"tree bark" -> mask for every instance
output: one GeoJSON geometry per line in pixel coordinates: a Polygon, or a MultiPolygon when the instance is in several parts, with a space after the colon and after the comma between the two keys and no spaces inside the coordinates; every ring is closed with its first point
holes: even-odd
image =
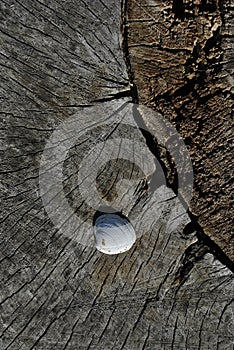
{"type": "MultiPolygon", "coordinates": [[[[174,124],[186,143],[192,159],[194,171],[194,191],[190,209],[195,221],[199,223],[202,230],[207,235],[233,260],[234,256],[232,228],[233,186],[231,182],[232,168],[232,119],[231,114],[233,107],[233,67],[231,62],[233,38],[232,1],[169,1],[165,3],[160,1],[141,1],[129,0],[126,6],[128,26],[127,31],[129,72],[132,82],[136,84],[139,102],[155,109],[174,124]]],[[[146,119],[145,123],[150,127],[150,121],[146,119]]]]}
{"type": "MultiPolygon", "coordinates": [[[[147,132],[143,133],[134,116],[132,102],[136,102],[135,89],[131,86],[137,85],[140,101],[161,112],[173,122],[176,115],[174,109],[175,99],[194,112],[195,95],[201,93],[201,86],[191,76],[192,84],[188,94],[178,95],[177,89],[184,88],[183,71],[186,61],[193,51],[181,50],[185,33],[174,33],[178,38],[178,57],[174,63],[170,80],[161,66],[154,67],[158,52],[154,51],[143,65],[141,53],[139,70],[133,42],[139,42],[137,35],[145,28],[141,16],[139,32],[131,25],[137,21],[129,19],[129,33],[125,32],[127,16],[134,16],[138,7],[114,1],[58,0],[41,1],[25,0],[2,1],[0,18],[1,116],[1,239],[0,348],[6,350],[20,350],[145,349],[232,349],[233,312],[231,263],[222,250],[232,258],[231,251],[226,244],[231,238],[220,227],[230,228],[228,217],[223,221],[208,220],[208,204],[199,197],[200,180],[198,168],[204,169],[204,160],[200,155],[194,156],[194,150],[204,138],[191,128],[191,136],[188,125],[194,119],[178,120],[179,130],[183,138],[194,138],[190,151],[195,163],[197,210],[200,225],[203,229],[201,210],[204,207],[204,230],[212,223],[220,228],[220,235],[210,234],[220,247],[216,247],[201,235],[175,194],[173,186],[173,172],[161,146],[157,146],[160,151],[157,162],[147,139],[147,132]],[[108,203],[114,201],[134,225],[138,239],[130,251],[116,256],[102,254],[96,250],[92,232],[92,219],[96,209],[83,200],[81,188],[96,170],[96,162],[106,157],[106,165],[98,164],[97,187],[100,194],[108,203]],[[118,145],[119,156],[107,157],[105,145],[114,140],[126,141],[132,158],[127,160],[120,156],[123,144],[118,145]],[[169,179],[151,191],[148,181],[163,164],[164,158],[169,179]],[[149,90],[152,69],[160,70],[161,77],[158,84],[152,83],[153,102],[148,104],[149,90]],[[145,172],[134,161],[141,151],[144,156],[145,172]],[[91,153],[98,150],[98,155],[87,169],[85,161],[91,153]],[[62,128],[63,134],[48,148],[48,142],[62,128]],[[57,191],[56,180],[61,177],[63,193],[57,191]],[[73,222],[63,206],[65,199],[67,207],[71,208],[73,222]],[[87,170],[87,176],[79,180],[81,169],[87,170]],[[76,218],[80,218],[80,226],[76,225],[76,218]],[[42,182],[49,178],[53,183],[42,182]],[[65,153],[59,151],[68,146],[65,153]]],[[[218,78],[210,94],[204,89],[205,99],[219,118],[221,111],[228,113],[230,92],[225,79],[229,78],[229,43],[228,38],[221,43],[226,56],[219,60],[217,73],[214,67],[210,76],[218,78]],[[226,96],[225,102],[216,103],[226,96]]],[[[175,2],[164,6],[168,16],[182,25],[187,25],[187,8],[180,2],[180,12],[175,2]]],[[[221,12],[225,19],[225,30],[230,33],[230,19],[226,11],[208,6],[206,12],[217,18],[221,12]]],[[[160,50],[161,64],[167,67],[175,53],[163,46],[160,50]]],[[[215,132],[211,120],[204,118],[204,123],[210,123],[210,133],[222,137],[220,130],[230,129],[223,121],[215,132]]],[[[229,150],[225,148],[219,161],[222,171],[227,164],[229,150]]],[[[159,9],[156,2],[150,1],[151,15],[159,9]]],[[[204,111],[201,106],[194,116],[195,124],[204,111]]],[[[194,34],[200,47],[205,43],[206,39],[194,34]]],[[[199,13],[191,13],[191,21],[200,18],[199,13]]],[[[212,39],[206,50],[213,52],[212,39]]],[[[206,155],[209,151],[209,143],[204,146],[206,155]]],[[[199,69],[194,60],[195,76],[199,69]]],[[[88,195],[93,190],[86,185],[88,195]]],[[[143,45],[146,56],[147,45],[143,45]]]]}

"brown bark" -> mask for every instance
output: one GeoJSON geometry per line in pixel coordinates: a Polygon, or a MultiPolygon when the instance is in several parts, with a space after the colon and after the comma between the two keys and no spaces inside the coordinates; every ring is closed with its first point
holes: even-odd
{"type": "MultiPolygon", "coordinates": [[[[186,143],[192,159],[194,170],[194,193],[190,208],[204,232],[208,236],[223,249],[230,259],[234,259],[233,238],[233,226],[232,222],[233,212],[232,156],[233,152],[232,121],[231,114],[233,107],[232,91],[233,87],[233,67],[231,61],[233,53],[233,10],[231,1],[152,1],[144,0],[139,2],[131,0],[127,2],[127,37],[129,70],[132,80],[136,85],[138,93],[139,102],[160,112],[167,119],[174,124],[186,143]]],[[[145,120],[146,124],[150,121],[145,120]]]]}

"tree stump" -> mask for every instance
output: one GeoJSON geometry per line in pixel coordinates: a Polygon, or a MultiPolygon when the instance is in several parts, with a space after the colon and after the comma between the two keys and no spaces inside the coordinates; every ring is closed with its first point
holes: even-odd
{"type": "MultiPolygon", "coordinates": [[[[106,350],[217,349],[233,349],[233,277],[231,267],[230,228],[229,215],[224,217],[221,203],[229,203],[229,182],[220,176],[222,189],[208,184],[214,180],[210,173],[212,140],[205,141],[205,133],[197,131],[208,128],[210,137],[219,137],[221,146],[224,133],[229,141],[229,121],[225,119],[230,108],[230,49],[231,20],[228,3],[196,2],[193,7],[180,1],[161,4],[155,1],[142,1],[140,5],[130,2],[73,0],[66,2],[59,0],[40,1],[26,0],[11,0],[1,2],[1,124],[1,253],[0,348],[6,350],[62,350],[102,349],[106,350]],[[195,181],[194,199],[188,213],[176,192],[176,173],[165,146],[155,140],[151,129],[154,121],[146,118],[141,108],[135,109],[137,100],[156,110],[177,127],[184,140],[192,139],[188,148],[194,165],[195,181]],[[92,220],[98,206],[102,201],[123,212],[133,224],[136,231],[137,241],[129,251],[118,255],[105,255],[96,250],[92,230],[92,220]],[[206,17],[213,26],[201,36],[193,32],[193,25],[186,35],[186,26],[206,17]],[[148,33],[149,13],[153,16],[156,30],[148,33]],[[201,68],[207,74],[202,86],[198,76],[201,68]],[[173,33],[177,48],[168,41],[168,48],[164,44],[173,33]],[[173,25],[174,33],[164,30],[167,25],[173,25]],[[220,203],[217,198],[223,194],[224,187],[228,190],[220,203]],[[205,117],[205,103],[210,107],[210,114],[205,117]],[[198,216],[198,225],[193,224],[193,212],[198,216]],[[219,35],[219,25],[223,28],[222,41],[219,35]],[[208,196],[200,196],[203,186],[208,196]],[[186,40],[191,41],[191,47],[185,48],[186,40]],[[209,55],[213,65],[208,60],[204,68],[204,61],[209,55]],[[145,35],[144,44],[138,39],[145,35]],[[217,125],[212,123],[213,118],[217,118],[217,125]]],[[[229,165],[229,147],[215,149],[216,166],[225,174],[229,165]]]]}

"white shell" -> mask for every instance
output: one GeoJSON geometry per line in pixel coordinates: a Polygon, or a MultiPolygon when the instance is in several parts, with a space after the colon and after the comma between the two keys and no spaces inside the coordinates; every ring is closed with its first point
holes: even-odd
{"type": "Polygon", "coordinates": [[[129,221],[125,218],[120,216],[117,214],[101,214],[96,220],[94,224],[94,232],[96,244],[96,248],[103,253],[112,255],[113,254],[117,254],[122,253],[130,249],[136,240],[136,235],[133,227],[129,221]]]}

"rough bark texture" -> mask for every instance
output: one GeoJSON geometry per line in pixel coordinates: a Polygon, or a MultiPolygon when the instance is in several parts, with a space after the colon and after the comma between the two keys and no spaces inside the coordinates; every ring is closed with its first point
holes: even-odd
{"type": "MultiPolygon", "coordinates": [[[[230,259],[234,259],[233,238],[233,199],[232,166],[233,144],[231,112],[233,108],[233,66],[232,62],[233,50],[233,1],[189,1],[159,1],[145,0],[141,1],[129,0],[126,5],[128,59],[130,76],[137,87],[139,102],[157,110],[166,118],[174,124],[186,143],[192,159],[194,170],[194,193],[190,209],[205,233],[224,250],[230,259]]],[[[145,120],[147,127],[150,121],[145,120]]]]}
{"type": "MultiPolygon", "coordinates": [[[[57,127],[75,115],[87,122],[94,107],[97,112],[84,134],[78,134],[83,130],[77,129],[77,140],[69,151],[63,164],[63,180],[64,192],[71,207],[91,229],[91,223],[94,212],[81,198],[77,177],[80,162],[100,140],[104,142],[121,137],[148,146],[133,117],[131,104],[127,103],[132,99],[129,79],[121,45],[121,3],[114,1],[65,1],[2,0],[0,21],[1,117],[1,228],[0,271],[1,275],[0,312],[0,350],[82,350],[86,349],[101,350],[221,349],[233,349],[233,277],[230,270],[212,254],[213,250],[197,237],[197,232],[184,229],[189,226],[190,219],[172,189],[163,184],[149,194],[146,184],[146,177],[155,171],[154,156],[146,150],[149,173],[144,173],[130,162],[118,158],[101,168],[97,180],[99,191],[108,201],[127,194],[128,199],[121,208],[134,224],[137,232],[137,242],[129,252],[115,256],[106,256],[95,249],[92,235],[89,243],[85,244],[79,240],[82,227],[76,228],[71,236],[63,232],[65,213],[61,212],[61,227],[55,226],[44,208],[39,186],[39,169],[45,144],[57,127]],[[104,127],[99,124],[106,119],[110,122],[104,127]],[[124,121],[128,126],[123,129],[124,121]],[[120,179],[122,186],[118,187],[120,179]]],[[[64,139],[57,140],[56,147],[71,136],[64,131],[64,139]]],[[[92,163],[87,177],[92,175],[94,168],[92,163]]],[[[50,162],[44,170],[50,172],[50,162]]],[[[162,104],[169,113],[163,97],[162,104]]]]}

